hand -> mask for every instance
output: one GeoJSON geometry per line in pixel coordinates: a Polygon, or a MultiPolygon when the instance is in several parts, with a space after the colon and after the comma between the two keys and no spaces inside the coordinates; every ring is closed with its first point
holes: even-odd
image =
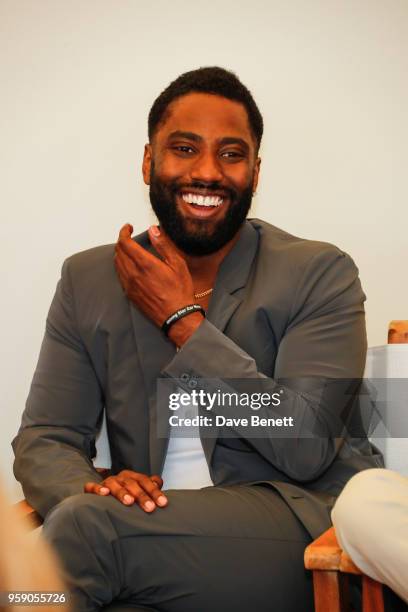
{"type": "MultiPolygon", "coordinates": [[[[157,325],[161,327],[165,320],[180,308],[195,302],[193,282],[186,262],[166,235],[155,226],[149,228],[149,237],[155,249],[163,259],[163,261],[146,250],[131,239],[132,226],[128,224],[122,227],[115,249],[115,266],[122,286],[128,298],[148,316],[157,325]]],[[[189,315],[174,324],[170,330],[169,337],[179,346],[185,342],[188,338],[202,322],[203,316],[197,312],[189,315]]]]}
{"type": "Polygon", "coordinates": [[[156,475],[149,476],[130,470],[124,470],[115,476],[109,476],[99,483],[93,482],[89,482],[84,485],[84,492],[105,496],[111,494],[125,505],[132,505],[136,502],[145,512],[153,512],[157,506],[162,507],[166,506],[168,502],[167,498],[162,492],[163,481],[160,476],[156,475]]]}

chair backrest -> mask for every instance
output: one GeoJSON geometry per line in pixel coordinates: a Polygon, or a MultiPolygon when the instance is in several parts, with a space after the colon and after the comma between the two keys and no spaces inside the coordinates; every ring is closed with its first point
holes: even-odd
{"type": "MultiPolygon", "coordinates": [[[[386,396],[380,399],[385,400],[384,409],[387,423],[395,423],[392,434],[407,435],[408,427],[408,404],[407,397],[404,393],[405,383],[398,385],[396,379],[406,379],[408,388],[408,344],[390,344],[368,348],[366,366],[364,375],[373,385],[379,389],[379,394],[386,396]],[[398,425],[403,426],[396,432],[398,425]]],[[[371,441],[383,452],[386,467],[408,476],[408,437],[391,437],[391,435],[379,438],[375,431],[371,441]]]]}

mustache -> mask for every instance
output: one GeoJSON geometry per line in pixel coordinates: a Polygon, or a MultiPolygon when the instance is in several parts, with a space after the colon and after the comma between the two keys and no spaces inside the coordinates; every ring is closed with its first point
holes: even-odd
{"type": "Polygon", "coordinates": [[[182,189],[205,189],[209,191],[220,191],[224,193],[232,199],[232,198],[236,197],[237,193],[234,189],[225,186],[216,181],[211,182],[199,181],[193,181],[189,184],[183,183],[176,183],[171,186],[171,190],[174,194],[178,193],[182,189]]]}

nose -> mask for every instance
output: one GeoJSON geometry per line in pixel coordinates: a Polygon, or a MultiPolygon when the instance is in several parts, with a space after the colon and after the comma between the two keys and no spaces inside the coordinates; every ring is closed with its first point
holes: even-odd
{"type": "Polygon", "coordinates": [[[219,160],[215,154],[210,151],[205,152],[203,151],[194,161],[190,171],[191,179],[193,180],[206,182],[210,183],[219,181],[223,178],[223,174],[221,168],[219,160]]]}

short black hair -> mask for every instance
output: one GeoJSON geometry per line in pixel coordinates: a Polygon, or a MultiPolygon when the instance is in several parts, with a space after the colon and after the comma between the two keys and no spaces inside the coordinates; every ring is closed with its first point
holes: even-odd
{"type": "Polygon", "coordinates": [[[148,136],[151,141],[159,125],[165,118],[167,109],[170,103],[184,95],[194,92],[213,94],[241,103],[246,109],[251,130],[256,141],[258,150],[261,142],[263,131],[263,121],[262,116],[249,90],[233,72],[217,66],[203,67],[183,73],[169,84],[155,100],[149,113],[148,120],[148,136]]]}

